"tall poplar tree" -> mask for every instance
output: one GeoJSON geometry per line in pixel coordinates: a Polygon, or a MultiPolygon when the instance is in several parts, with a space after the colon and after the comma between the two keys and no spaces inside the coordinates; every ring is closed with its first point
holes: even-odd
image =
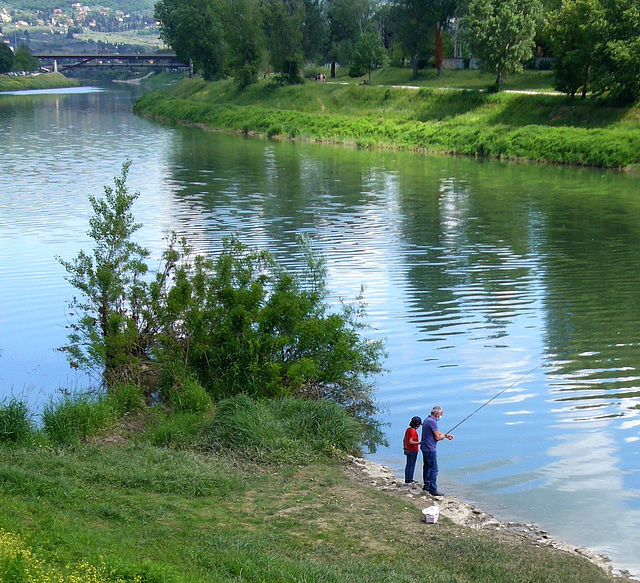
{"type": "Polygon", "coordinates": [[[264,29],[267,40],[271,65],[282,83],[289,84],[296,84],[302,81],[301,71],[304,57],[303,48],[303,24],[305,20],[304,3],[300,0],[267,0],[264,5],[264,29]]]}
{"type": "Polygon", "coordinates": [[[11,49],[7,43],[1,42],[0,45],[0,74],[9,72],[13,70],[14,59],[14,55],[11,49]]]}

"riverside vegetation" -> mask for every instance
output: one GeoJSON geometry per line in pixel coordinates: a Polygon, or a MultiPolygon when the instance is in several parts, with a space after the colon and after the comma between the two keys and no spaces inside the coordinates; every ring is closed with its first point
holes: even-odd
{"type": "Polygon", "coordinates": [[[303,244],[308,272],[293,277],[266,253],[248,249],[235,240],[227,241],[218,258],[191,257],[187,245],[171,235],[158,272],[150,272],[145,264],[149,253],[132,239],[139,227],[130,210],[139,193],[130,193],[126,185],[128,161],[102,198],[89,196],[94,212],[88,232],[96,247],[70,261],[60,260],[79,295],[70,302],[74,315],[66,351],[72,365],[101,372],[102,391],[64,394],[44,406],[38,425],[23,402],[14,398],[0,403],[0,582],[119,582],[278,581],[341,582],[364,578],[376,581],[609,582],[614,578],[589,561],[556,550],[503,540],[443,521],[427,526],[414,504],[350,481],[341,470],[346,456],[383,442],[384,437],[374,418],[377,408],[367,376],[381,372],[382,345],[360,337],[361,303],[328,311],[322,262],[303,244]]]}
{"type": "Polygon", "coordinates": [[[343,456],[357,446],[357,423],[333,403],[285,398],[264,401],[239,394],[202,411],[200,397],[183,399],[181,406],[147,407],[142,390],[134,386],[123,386],[98,400],[71,399],[64,408],[49,409],[42,429],[31,430],[23,407],[13,400],[0,407],[0,493],[3,511],[0,516],[0,581],[7,582],[162,583],[294,581],[344,583],[356,580],[435,583],[478,582],[612,583],[616,579],[586,559],[549,548],[502,540],[492,534],[456,525],[444,518],[434,525],[423,522],[418,507],[404,499],[351,481],[341,469],[343,456]]]}
{"type": "Polygon", "coordinates": [[[407,70],[387,69],[374,73],[372,85],[357,86],[353,83],[307,83],[303,85],[281,86],[267,79],[242,89],[230,80],[208,83],[200,79],[184,79],[169,89],[147,93],[134,106],[135,113],[170,122],[200,125],[206,128],[235,132],[255,133],[274,138],[306,139],[369,148],[396,148],[414,151],[613,168],[634,168],[640,161],[640,110],[634,106],[617,107],[595,100],[576,100],[562,95],[544,92],[545,82],[551,90],[552,77],[542,72],[509,79],[505,88],[516,88],[522,91],[493,93],[482,89],[488,85],[487,78],[474,71],[446,72],[441,76],[410,79],[407,70]],[[528,84],[533,86],[532,92],[524,92],[528,84]],[[398,87],[399,82],[413,87],[398,87]]]}
{"type": "Polygon", "coordinates": [[[45,73],[47,74],[18,76],[0,75],[0,92],[9,91],[15,91],[65,88],[78,86],[78,81],[74,79],[70,79],[59,73],[45,73]]]}

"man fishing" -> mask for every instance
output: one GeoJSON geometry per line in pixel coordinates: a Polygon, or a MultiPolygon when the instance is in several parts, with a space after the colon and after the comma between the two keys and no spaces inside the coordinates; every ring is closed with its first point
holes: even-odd
{"type": "Polygon", "coordinates": [[[521,377],[500,391],[481,405],[475,410],[461,421],[455,425],[447,433],[441,433],[438,429],[438,419],[442,417],[443,413],[442,407],[438,406],[434,406],[429,417],[426,418],[423,423],[422,436],[420,446],[423,456],[423,477],[424,483],[423,490],[427,491],[433,496],[444,496],[437,488],[437,479],[438,469],[436,448],[437,442],[446,439],[451,440],[454,438],[451,432],[461,425],[483,408],[523,379],[542,366],[542,362],[521,377]]]}
{"type": "Polygon", "coordinates": [[[422,436],[420,446],[423,458],[423,476],[424,484],[423,489],[433,496],[441,496],[445,495],[438,491],[437,484],[438,467],[436,450],[437,442],[446,439],[451,440],[455,437],[448,433],[441,433],[438,429],[438,420],[443,416],[443,409],[439,406],[434,406],[430,415],[423,421],[422,436]]]}

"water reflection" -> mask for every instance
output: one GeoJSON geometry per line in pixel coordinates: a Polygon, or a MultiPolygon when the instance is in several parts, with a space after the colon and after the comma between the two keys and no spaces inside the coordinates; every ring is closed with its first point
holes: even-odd
{"type": "Polygon", "coordinates": [[[372,337],[387,339],[389,373],[380,379],[380,400],[387,405],[389,447],[374,457],[399,469],[404,461],[399,445],[408,419],[415,414],[425,416],[436,402],[446,409],[442,424],[446,430],[504,389],[503,393],[456,430],[456,440],[441,447],[443,485],[505,518],[539,522],[553,534],[613,555],[617,563],[639,571],[640,485],[637,443],[640,439],[639,311],[635,297],[640,275],[640,185],[633,175],[541,166],[492,163],[259,140],[156,125],[130,115],[131,97],[122,91],[81,95],[18,97],[0,96],[0,128],[7,137],[0,146],[0,394],[29,387],[34,403],[78,380],[53,350],[65,341],[65,301],[72,293],[54,256],[71,257],[87,244],[88,194],[99,194],[127,157],[131,158],[130,188],[142,192],[136,208],[142,242],[158,257],[167,228],[187,236],[199,252],[216,253],[223,236],[237,232],[245,242],[267,248],[292,269],[301,264],[295,242],[298,233],[308,233],[327,260],[333,300],[354,298],[365,283],[372,337]]]}

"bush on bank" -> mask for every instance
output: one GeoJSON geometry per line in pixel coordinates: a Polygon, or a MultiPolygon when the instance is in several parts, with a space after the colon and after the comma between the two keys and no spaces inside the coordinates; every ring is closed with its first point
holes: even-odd
{"type": "Polygon", "coordinates": [[[199,80],[186,80],[167,92],[155,92],[144,95],[133,108],[136,113],[166,121],[248,133],[254,132],[271,137],[300,138],[367,147],[396,148],[426,152],[616,168],[623,168],[640,162],[640,136],[635,111],[603,107],[592,103],[577,105],[564,97],[512,94],[490,95],[475,91],[452,91],[424,88],[417,90],[386,87],[360,87],[324,84],[291,88],[280,88],[266,84],[251,89],[248,95],[222,83],[206,84],[199,80]]]}
{"type": "MultiPolygon", "coordinates": [[[[95,244],[91,252],[81,250],[71,262],[59,258],[67,273],[66,279],[81,293],[69,303],[74,319],[69,325],[68,344],[62,348],[73,366],[99,374],[111,400],[114,387],[120,387],[117,399],[137,399],[122,387],[143,386],[147,400],[158,400],[180,413],[207,413],[216,401],[243,393],[260,398],[291,396],[331,402],[341,407],[359,423],[360,442],[372,451],[386,441],[375,416],[378,411],[371,377],[382,372],[383,342],[363,337],[365,307],[360,296],[351,304],[342,303],[337,310],[329,305],[324,261],[313,253],[307,240],[300,240],[301,266],[295,271],[282,267],[269,252],[247,247],[234,237],[223,239],[221,251],[216,256],[192,255],[188,243],[173,233],[168,236],[160,267],[152,272],[146,264],[149,252],[132,239],[141,225],[135,222],[131,208],[139,193],[131,193],[126,184],[130,161],[124,162],[120,176],[114,177],[114,187],[105,186],[104,197],[88,197],[93,208],[89,233],[95,244]]],[[[114,408],[109,401],[79,399],[45,410],[44,423],[56,440],[84,438],[94,425],[107,426],[114,408]],[[66,430],[68,416],[77,421],[73,429],[66,430]]]]}

